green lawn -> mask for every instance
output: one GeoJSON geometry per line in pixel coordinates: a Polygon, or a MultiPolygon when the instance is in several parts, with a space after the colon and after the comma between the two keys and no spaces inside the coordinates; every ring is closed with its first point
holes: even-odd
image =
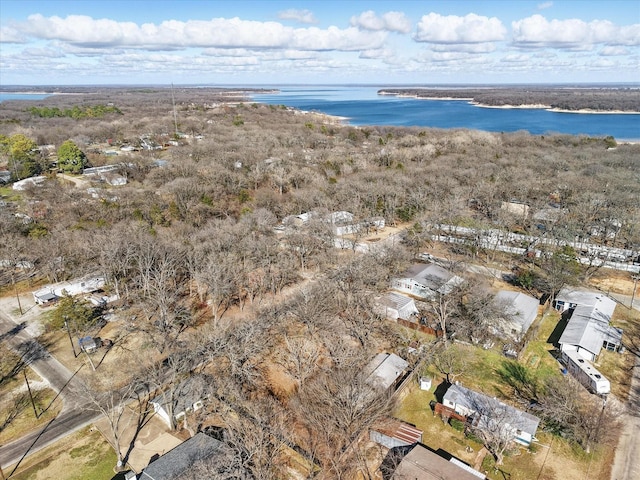
{"type": "MultiPolygon", "coordinates": [[[[44,480],[48,479],[65,480],[111,480],[115,475],[113,468],[116,463],[116,455],[111,447],[97,430],[91,431],[88,427],[76,433],[35,454],[27,459],[26,465],[9,478],[13,480],[44,480]]],[[[4,474],[9,475],[10,470],[4,474]]]]}

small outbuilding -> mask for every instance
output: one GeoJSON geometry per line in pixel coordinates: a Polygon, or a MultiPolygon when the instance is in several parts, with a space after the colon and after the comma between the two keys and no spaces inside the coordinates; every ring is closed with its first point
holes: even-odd
{"type": "Polygon", "coordinates": [[[375,442],[389,449],[397,447],[408,446],[413,445],[422,441],[422,430],[417,429],[415,426],[403,421],[393,418],[389,418],[381,425],[375,427],[370,430],[370,439],[375,442]]]}
{"type": "Polygon", "coordinates": [[[367,383],[374,387],[384,391],[394,389],[402,379],[409,365],[408,362],[397,355],[392,353],[380,353],[368,364],[364,371],[367,383]]]}
{"type": "Polygon", "coordinates": [[[384,295],[377,303],[377,307],[378,313],[388,319],[395,320],[399,318],[407,320],[408,319],[419,312],[413,299],[404,295],[395,292],[391,292],[384,295]]]}

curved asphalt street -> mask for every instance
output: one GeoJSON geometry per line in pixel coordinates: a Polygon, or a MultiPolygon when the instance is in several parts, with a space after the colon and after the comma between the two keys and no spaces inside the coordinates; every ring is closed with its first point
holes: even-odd
{"type": "Polygon", "coordinates": [[[21,351],[27,346],[33,351],[39,351],[38,359],[29,362],[29,366],[51,386],[60,396],[63,402],[63,408],[59,415],[45,426],[34,431],[13,442],[0,446],[0,465],[5,475],[9,475],[13,471],[9,467],[20,462],[29,455],[43,448],[61,438],[91,423],[99,418],[100,414],[87,408],[76,394],[80,389],[75,374],[71,372],[53,357],[40,345],[33,339],[25,325],[18,322],[6,311],[0,310],[0,341],[15,351],[21,351]]]}

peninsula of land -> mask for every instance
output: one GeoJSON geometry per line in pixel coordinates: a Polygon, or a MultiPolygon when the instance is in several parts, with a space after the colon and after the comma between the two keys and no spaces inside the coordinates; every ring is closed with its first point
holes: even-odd
{"type": "Polygon", "coordinates": [[[629,87],[556,87],[507,86],[509,87],[445,88],[419,87],[394,89],[382,89],[378,91],[378,95],[390,95],[412,97],[425,99],[458,100],[466,100],[479,107],[504,108],[538,108],[561,112],[582,113],[640,113],[640,89],[629,87]]]}

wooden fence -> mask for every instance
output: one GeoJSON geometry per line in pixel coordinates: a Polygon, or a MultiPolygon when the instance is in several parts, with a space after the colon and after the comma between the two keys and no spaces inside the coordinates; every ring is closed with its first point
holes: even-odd
{"type": "Polygon", "coordinates": [[[397,323],[408,328],[419,331],[423,333],[435,336],[439,338],[443,336],[442,330],[437,330],[431,327],[425,325],[421,325],[417,323],[398,318],[397,323]]]}

